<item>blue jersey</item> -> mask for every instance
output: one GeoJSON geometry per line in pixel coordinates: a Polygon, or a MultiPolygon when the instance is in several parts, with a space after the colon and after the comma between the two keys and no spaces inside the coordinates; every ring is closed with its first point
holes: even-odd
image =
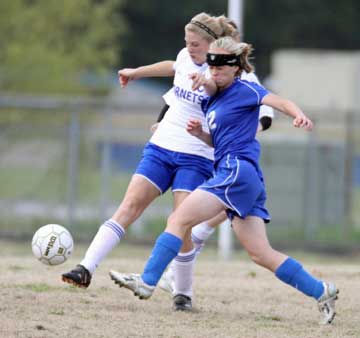
{"type": "Polygon", "coordinates": [[[262,99],[269,93],[265,88],[255,83],[237,79],[230,85],[231,86],[211,97],[203,100],[202,107],[204,113],[211,133],[212,141],[215,151],[215,166],[225,156],[229,154],[233,155],[251,162],[258,168],[258,164],[260,153],[260,146],[255,137],[258,125],[259,112],[262,99]]]}

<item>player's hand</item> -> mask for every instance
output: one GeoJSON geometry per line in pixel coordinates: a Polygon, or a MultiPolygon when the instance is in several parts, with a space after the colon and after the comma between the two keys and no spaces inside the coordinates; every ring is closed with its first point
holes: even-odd
{"type": "Polygon", "coordinates": [[[195,136],[199,136],[203,133],[202,124],[199,120],[198,120],[193,119],[188,121],[186,130],[192,135],[195,136]]]}
{"type": "Polygon", "coordinates": [[[192,86],[192,90],[196,90],[198,89],[205,84],[207,80],[203,74],[199,73],[192,73],[190,74],[189,75],[189,79],[191,79],[193,81],[192,86]]]}
{"type": "Polygon", "coordinates": [[[157,130],[159,123],[158,122],[154,124],[150,127],[150,131],[153,133],[157,130]]]}
{"type": "Polygon", "coordinates": [[[136,69],[130,68],[125,68],[118,71],[118,77],[121,88],[123,88],[127,86],[128,82],[136,79],[136,69]]]}
{"type": "Polygon", "coordinates": [[[293,120],[293,123],[294,127],[299,128],[303,128],[306,130],[311,131],[313,128],[313,123],[306,115],[302,114],[298,116],[293,120]]]}

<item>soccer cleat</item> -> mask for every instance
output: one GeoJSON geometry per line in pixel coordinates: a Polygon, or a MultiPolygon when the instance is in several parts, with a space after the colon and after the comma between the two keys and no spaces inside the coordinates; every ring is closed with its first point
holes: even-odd
{"type": "Polygon", "coordinates": [[[192,311],[192,302],[191,298],[185,295],[179,294],[173,297],[173,307],[174,311],[192,311]]]}
{"type": "Polygon", "coordinates": [[[151,286],[147,284],[142,280],[140,275],[132,273],[130,274],[125,274],[121,273],[111,270],[109,273],[111,279],[117,284],[121,287],[125,287],[133,292],[135,296],[139,297],[139,299],[146,299],[150,298],[155,289],[155,286],[151,286]]]}
{"type": "Polygon", "coordinates": [[[337,300],[339,291],[335,285],[336,284],[330,283],[323,283],[324,285],[324,290],[323,294],[318,300],[318,307],[322,317],[320,323],[325,325],[326,324],[330,324],[333,320],[336,314],[335,309],[335,301],[337,300]]]}
{"type": "Polygon", "coordinates": [[[91,281],[91,275],[89,271],[83,266],[81,265],[77,265],[74,269],[69,272],[62,274],[62,281],[73,285],[82,288],[86,288],[90,285],[91,281]]]}
{"type": "Polygon", "coordinates": [[[158,286],[164,291],[173,294],[174,290],[174,286],[173,288],[174,282],[174,277],[171,271],[167,270],[162,276],[160,280],[159,281],[158,286]]]}

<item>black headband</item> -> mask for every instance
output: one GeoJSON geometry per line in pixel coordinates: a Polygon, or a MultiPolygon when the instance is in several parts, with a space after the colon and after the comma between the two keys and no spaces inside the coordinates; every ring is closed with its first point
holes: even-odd
{"type": "Polygon", "coordinates": [[[214,31],[213,31],[207,26],[200,22],[195,20],[191,20],[191,22],[190,23],[195,25],[204,30],[205,31],[215,39],[218,39],[218,37],[214,31]]]}
{"type": "Polygon", "coordinates": [[[240,55],[232,54],[219,54],[207,53],[207,57],[206,60],[208,65],[213,66],[225,66],[223,65],[232,66],[240,66],[240,55]]]}

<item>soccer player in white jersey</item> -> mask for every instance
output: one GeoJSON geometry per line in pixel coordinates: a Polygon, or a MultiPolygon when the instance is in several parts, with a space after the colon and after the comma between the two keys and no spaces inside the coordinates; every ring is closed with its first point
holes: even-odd
{"type": "MultiPolygon", "coordinates": [[[[84,288],[89,286],[93,274],[100,263],[105,257],[120,241],[125,234],[127,227],[137,219],[152,201],[172,187],[175,210],[188,194],[211,176],[213,169],[213,150],[197,138],[187,133],[185,129],[188,119],[196,118],[203,121],[204,128],[207,128],[200,104],[206,96],[202,87],[193,89],[188,77],[190,73],[205,72],[207,68],[206,56],[210,43],[219,37],[233,34],[235,30],[227,21],[225,16],[214,17],[202,12],[194,17],[185,27],[185,36],[186,48],[180,51],[175,61],[165,61],[133,69],[126,68],[119,71],[119,80],[122,87],[126,86],[129,81],[142,77],[155,76],[173,76],[175,98],[166,115],[145,147],[142,158],[129,184],[125,195],[120,205],[112,217],[101,225],[81,262],[72,270],[61,275],[63,281],[84,288]]],[[[189,235],[188,240],[184,241],[183,250],[186,261],[191,262],[195,257],[195,252],[189,235]]]]}
{"type": "Polygon", "coordinates": [[[204,142],[215,147],[215,171],[214,176],[201,185],[185,199],[182,203],[169,217],[166,229],[158,238],[142,274],[124,274],[110,270],[110,277],[120,286],[130,290],[141,299],[150,298],[162,274],[172,259],[178,254],[184,239],[193,226],[213,217],[225,210],[231,219],[234,231],[241,244],[255,263],[273,272],[278,279],[317,301],[322,324],[330,324],[335,316],[335,306],[338,290],[335,284],[322,281],[309,274],[298,261],[272,248],[267,237],[265,223],[270,222],[270,216],[265,206],[266,194],[262,173],[259,165],[260,145],[255,137],[258,123],[259,108],[261,104],[267,104],[293,118],[293,126],[311,131],[313,122],[294,103],[271,93],[257,84],[238,79],[237,75],[243,70],[252,70],[248,58],[251,52],[251,46],[245,43],[239,43],[228,37],[217,39],[211,44],[207,59],[211,74],[211,79],[207,79],[200,73],[195,81],[204,87],[212,96],[203,100],[202,106],[210,133],[205,130],[200,120],[190,119],[186,130],[204,142]]]}

